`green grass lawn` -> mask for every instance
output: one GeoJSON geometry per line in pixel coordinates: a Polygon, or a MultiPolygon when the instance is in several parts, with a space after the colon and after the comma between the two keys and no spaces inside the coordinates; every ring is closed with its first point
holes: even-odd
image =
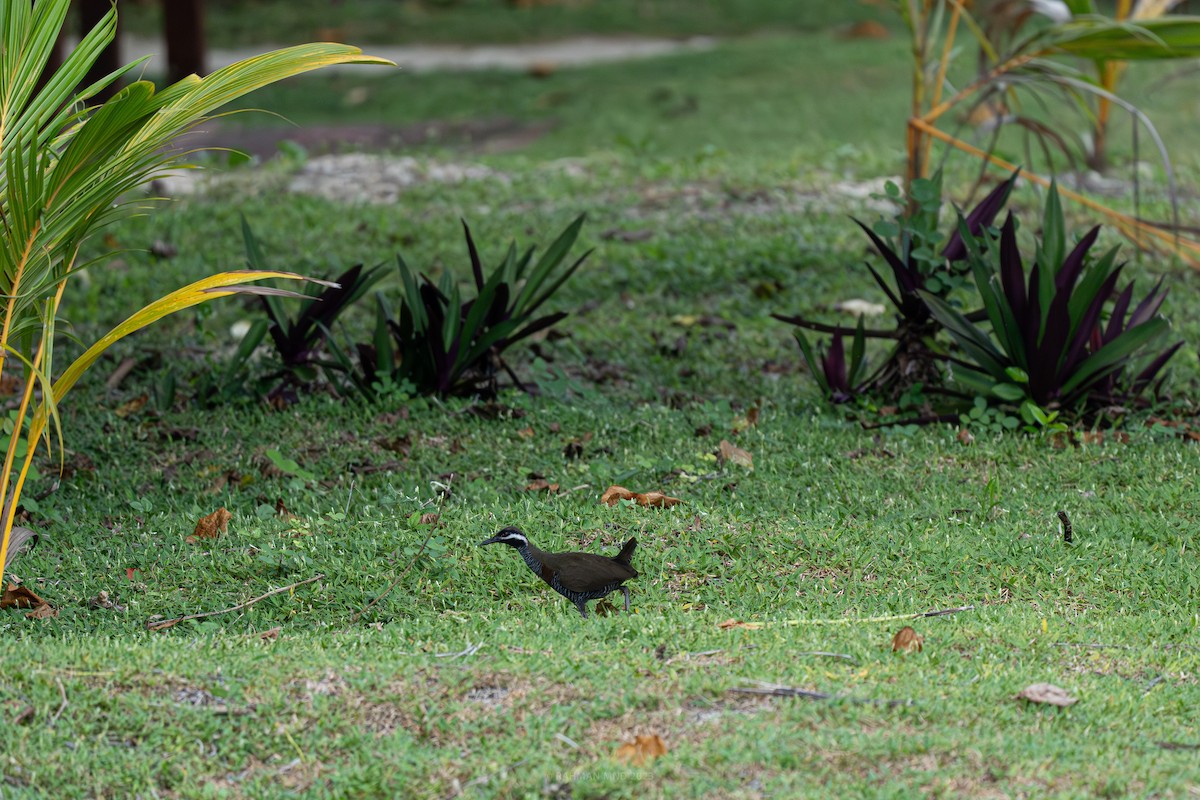
{"type": "MultiPolygon", "coordinates": [[[[67,479],[48,458],[25,493],[44,540],[12,570],[61,612],[49,621],[1,611],[0,718],[9,723],[0,757],[0,797],[35,797],[1189,797],[1200,791],[1198,690],[1196,446],[1131,416],[1125,440],[1058,449],[1050,439],[977,430],[974,444],[962,445],[955,425],[868,431],[819,403],[787,327],[768,318],[770,311],[826,313],[836,299],[882,299],[861,263],[867,248],[848,216],[875,217],[861,200],[832,197],[831,184],[898,172],[904,76],[817,34],[731,43],[709,55],[558,73],[545,83],[521,76],[400,76],[369,85],[394,122],[510,112],[534,118],[539,97],[561,91],[559,127],[537,146],[501,155],[439,149],[424,155],[485,163],[506,177],[412,188],[396,205],[350,206],[286,193],[285,163],[249,180],[120,224],[107,244],[128,251],[69,290],[65,308],[77,334],[92,338],[136,307],[196,276],[241,265],[240,214],[291,269],[316,274],[393,259],[468,277],[458,217],[467,218],[488,262],[513,238],[543,245],[581,210],[589,214],[580,246],[597,250],[553,304],[573,314],[512,363],[540,394],[505,393],[497,406],[390,396],[378,405],[314,394],[279,412],[251,402],[207,410],[188,400],[198,375],[223,369],[235,344],[229,327],[261,314],[253,302],[225,301],[121,342],[62,408],[67,479]],[[632,614],[580,616],[506,550],[475,545],[508,524],[521,525],[541,548],[610,552],[637,536],[632,614]],[[681,498],[673,509],[601,506],[598,496],[611,483],[681,498]],[[698,110],[680,121],[653,111],[658,85],[698,95],[698,110]],[[1079,701],[1063,710],[1013,699],[1030,683],[1059,684],[1079,701]],[[638,735],[662,737],[668,753],[641,765],[618,760],[618,748],[638,735]],[[741,694],[756,680],[833,694],[825,701],[741,694]],[[148,632],[147,621],[225,609],[321,575],[243,609],[148,632]],[[233,514],[226,533],[188,544],[197,520],[222,506],[233,514]],[[893,654],[891,637],[907,623],[925,638],[922,652],[893,654]],[[722,439],[752,454],[753,471],[716,458],[722,439]],[[836,95],[805,90],[843,80],[862,115],[836,95]],[[912,621],[894,616],[970,605],[972,611],[912,621]],[[104,383],[124,357],[137,364],[115,391],[104,383]],[[1075,542],[1064,543],[1055,512],[1071,515],[1075,542]],[[539,476],[561,487],[555,495],[526,489],[539,476]],[[149,253],[157,240],[179,251],[168,260],[149,253]],[[356,615],[399,577],[399,585],[360,618],[356,615]],[[756,427],[737,422],[753,405],[762,409],[756,427]],[[89,607],[102,590],[121,610],[89,607]],[[149,402],[133,414],[121,406],[145,393],[149,402]],[[730,618],[762,627],[720,627],[730,618]]],[[[1196,273],[1145,257],[1129,266],[1141,285],[1166,274],[1173,291],[1165,307],[1185,345],[1168,384],[1182,412],[1198,394],[1199,282],[1196,273]]],[[[349,117],[332,99],[359,83],[340,78],[286,87],[256,102],[308,122],[349,117]]],[[[1188,108],[1177,102],[1163,121],[1184,130],[1188,108]]],[[[894,42],[848,45],[900,55],[894,42]]]]}
{"type": "MultiPolygon", "coordinates": [[[[461,0],[452,3],[435,0],[347,0],[334,6],[324,0],[254,0],[250,2],[207,2],[206,31],[211,46],[222,47],[270,42],[289,44],[335,36],[351,43],[515,43],[583,36],[685,37],[699,35],[737,36],[767,30],[812,31],[869,19],[886,19],[889,14],[860,2],[831,3],[814,0],[651,0],[569,0],[565,2],[533,2],[527,9],[501,0],[461,0]]],[[[128,29],[145,34],[158,32],[161,11],[157,4],[130,4],[124,11],[128,29]]]]}

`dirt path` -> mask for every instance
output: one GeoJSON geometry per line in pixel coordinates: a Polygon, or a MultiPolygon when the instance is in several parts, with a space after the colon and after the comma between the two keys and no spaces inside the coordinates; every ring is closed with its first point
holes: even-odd
{"type": "MultiPolygon", "coordinates": [[[[701,51],[714,47],[718,40],[710,37],[696,37],[685,40],[652,39],[627,37],[611,38],[586,37],[552,42],[506,45],[454,46],[410,45],[398,46],[372,45],[363,48],[365,52],[394,61],[403,69],[414,72],[488,70],[524,71],[539,65],[566,67],[655,57],[678,52],[701,51]]],[[[122,57],[125,62],[149,53],[156,54],[151,63],[152,71],[164,62],[165,46],[161,41],[126,36],[122,40],[122,57]]],[[[254,48],[231,50],[209,50],[207,66],[209,71],[272,49],[271,44],[254,48]]],[[[325,69],[355,69],[367,75],[367,67],[349,66],[325,69]]]]}

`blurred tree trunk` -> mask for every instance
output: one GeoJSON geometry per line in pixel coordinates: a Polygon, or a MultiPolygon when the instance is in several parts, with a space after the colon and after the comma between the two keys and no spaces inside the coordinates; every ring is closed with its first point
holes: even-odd
{"type": "MultiPolygon", "coordinates": [[[[89,85],[116,70],[122,65],[119,45],[120,35],[120,24],[118,16],[118,32],[113,44],[102,52],[85,77],[84,84],[89,85]]],[[[110,0],[78,0],[77,4],[80,24],[80,35],[92,29],[112,7],[110,0]]],[[[113,83],[96,96],[99,101],[107,100],[121,88],[118,84],[113,83]]],[[[63,44],[61,35],[56,47],[56,60],[61,64],[61,51],[63,44]]]]}
{"type": "MultiPolygon", "coordinates": [[[[161,0],[163,8],[164,39],[166,44],[168,82],[174,82],[193,73],[203,75],[205,70],[204,0],[161,0]]],[[[124,65],[120,49],[120,15],[118,15],[118,34],[114,41],[101,55],[88,73],[84,83],[90,84],[124,65]]],[[[112,5],[113,0],[77,0],[80,35],[95,26],[112,5]]],[[[51,58],[44,73],[42,82],[62,65],[65,46],[64,36],[60,35],[51,58]]],[[[115,84],[106,88],[97,98],[101,101],[106,100],[120,89],[120,85],[115,84]]]]}
{"type": "Polygon", "coordinates": [[[203,75],[205,71],[204,0],[163,0],[164,30],[167,52],[169,82],[175,82],[193,73],[203,75]]]}

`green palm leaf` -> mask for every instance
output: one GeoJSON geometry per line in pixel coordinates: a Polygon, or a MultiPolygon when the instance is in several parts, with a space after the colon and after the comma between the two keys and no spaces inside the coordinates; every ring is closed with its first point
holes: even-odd
{"type": "MultiPolygon", "coordinates": [[[[15,507],[36,446],[25,448],[24,465],[14,477],[9,474],[24,440],[35,444],[61,399],[110,344],[176,310],[239,291],[280,291],[240,285],[264,277],[300,278],[292,274],[266,271],[228,272],[200,281],[146,306],[94,344],[56,379],[52,373],[55,325],[67,280],[75,269],[81,244],[105,225],[136,210],[137,204],[123,201],[138,186],[186,163],[186,157],[166,148],[178,136],[231,101],[275,81],[328,65],[349,63],[392,64],[349,46],[329,43],[300,45],[238,61],[203,78],[192,75],[160,91],[148,81],[135,81],[102,105],[88,106],[88,100],[140,62],[128,65],[77,92],[87,73],[116,33],[116,7],[85,35],[63,64],[42,84],[42,77],[65,21],[71,0],[0,2],[0,295],[4,295],[0,342],[0,371],[10,365],[10,355],[26,373],[27,392],[8,444],[0,487],[0,508],[15,507]],[[36,405],[30,401],[35,382],[43,391],[36,405]],[[34,413],[27,435],[23,433],[25,413],[34,413]]],[[[6,554],[12,519],[5,517],[0,538],[0,565],[6,554]]]]}

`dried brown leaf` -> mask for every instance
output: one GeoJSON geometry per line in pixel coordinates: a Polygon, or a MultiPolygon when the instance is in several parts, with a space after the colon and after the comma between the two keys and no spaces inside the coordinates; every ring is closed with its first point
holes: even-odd
{"type": "Polygon", "coordinates": [[[600,499],[600,503],[612,506],[617,504],[620,500],[628,500],[635,499],[636,495],[635,493],[621,486],[613,485],[604,491],[600,499]]]}
{"type": "Polygon", "coordinates": [[[524,438],[529,439],[535,437],[535,432],[532,426],[522,429],[518,430],[517,434],[520,438],[524,438]]]}
{"type": "Polygon", "coordinates": [[[641,766],[654,759],[666,754],[668,750],[662,738],[654,733],[646,735],[638,735],[634,742],[628,742],[621,745],[614,755],[615,761],[636,766],[641,766]]]}
{"type": "Polygon", "coordinates": [[[732,432],[736,434],[751,427],[756,427],[758,424],[760,410],[757,405],[749,408],[744,416],[739,416],[735,418],[732,426],[732,432]]]}
{"type": "Polygon", "coordinates": [[[678,498],[672,497],[657,491],[640,494],[635,495],[638,504],[646,507],[669,508],[681,503],[683,501],[678,498]]]}
{"type": "Polygon", "coordinates": [[[289,521],[298,519],[298,516],[289,511],[283,502],[282,498],[277,498],[275,506],[275,514],[281,518],[289,521]]]}
{"type": "Polygon", "coordinates": [[[30,619],[44,619],[56,617],[60,614],[57,610],[48,603],[44,602],[25,615],[30,619]]]}
{"type": "Polygon", "coordinates": [[[119,418],[125,418],[142,410],[148,402],[149,397],[147,393],[142,394],[128,401],[117,408],[114,412],[119,418]]]}
{"type": "Polygon", "coordinates": [[[424,512],[419,519],[419,524],[424,525],[429,525],[437,527],[441,527],[440,516],[437,512],[424,512]]]}
{"type": "Polygon", "coordinates": [[[273,641],[278,639],[281,631],[281,627],[277,626],[263,632],[259,636],[259,638],[265,641],[273,641]]]}
{"type": "Polygon", "coordinates": [[[858,40],[862,39],[875,40],[889,39],[892,34],[890,30],[880,22],[873,20],[863,20],[854,23],[840,32],[840,38],[851,40],[858,40]]]}
{"type": "Polygon", "coordinates": [[[23,390],[24,385],[22,380],[11,373],[6,373],[0,377],[0,396],[5,397],[9,397],[14,396],[23,390]]]}
{"type": "Polygon", "coordinates": [[[719,458],[722,463],[730,462],[753,471],[753,456],[747,451],[734,445],[728,441],[723,439],[720,443],[719,448],[719,458]]]}
{"type": "Polygon", "coordinates": [[[957,434],[957,441],[964,446],[972,444],[975,440],[974,435],[966,428],[960,428],[957,434]]]}
{"type": "Polygon", "coordinates": [[[21,608],[36,608],[46,602],[31,590],[24,586],[9,583],[4,593],[0,597],[0,610],[12,607],[21,608]]]}
{"type": "Polygon", "coordinates": [[[905,626],[898,631],[894,636],[892,644],[892,648],[893,652],[909,652],[914,651],[921,652],[923,649],[923,637],[915,632],[913,628],[909,626],[905,626]]]}
{"type": "Polygon", "coordinates": [[[221,507],[212,513],[200,519],[197,523],[193,534],[186,539],[186,543],[194,543],[199,540],[216,538],[220,533],[225,531],[232,516],[227,509],[221,507]]]}
{"type": "Polygon", "coordinates": [[[557,493],[559,489],[559,484],[550,482],[543,478],[539,478],[531,482],[524,487],[525,491],[535,492],[540,491],[545,491],[551,494],[557,493]]]}
{"type": "Polygon", "coordinates": [[[1034,703],[1051,705],[1059,707],[1067,707],[1077,702],[1077,698],[1070,695],[1065,689],[1049,683],[1039,683],[1028,686],[1014,698],[1034,703]]]}
{"type": "Polygon", "coordinates": [[[728,629],[739,628],[755,630],[763,627],[763,623],[751,622],[744,622],[731,618],[717,624],[718,629],[728,629]]]}
{"type": "Polygon", "coordinates": [[[668,496],[661,492],[636,493],[620,486],[613,485],[606,489],[600,498],[601,503],[608,505],[615,505],[622,500],[635,500],[640,506],[651,507],[669,508],[682,502],[679,498],[668,496]]]}

